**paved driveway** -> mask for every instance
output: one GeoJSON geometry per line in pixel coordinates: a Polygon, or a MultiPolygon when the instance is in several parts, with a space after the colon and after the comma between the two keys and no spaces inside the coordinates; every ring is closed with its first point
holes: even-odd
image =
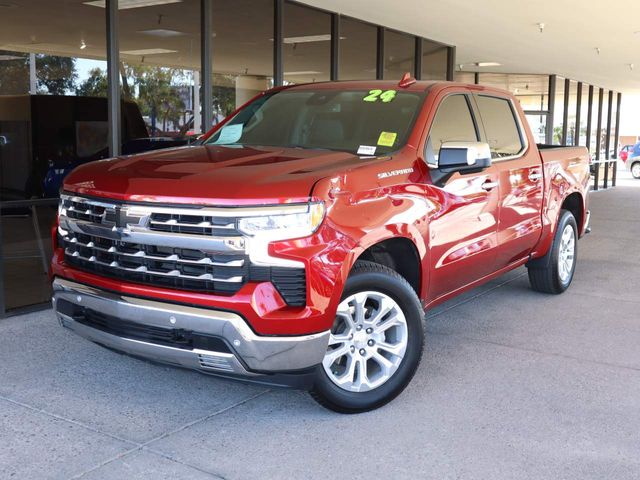
{"type": "Polygon", "coordinates": [[[640,478],[640,296],[640,188],[622,187],[592,194],[593,233],[580,242],[579,263],[572,289],[558,297],[531,292],[524,267],[429,313],[427,346],[423,362],[408,390],[390,405],[370,413],[346,417],[323,409],[302,392],[273,390],[230,382],[122,356],[82,340],[59,327],[49,311],[0,320],[0,478],[26,479],[73,478],[92,479],[145,479],[390,478],[479,479],[640,478]]]}

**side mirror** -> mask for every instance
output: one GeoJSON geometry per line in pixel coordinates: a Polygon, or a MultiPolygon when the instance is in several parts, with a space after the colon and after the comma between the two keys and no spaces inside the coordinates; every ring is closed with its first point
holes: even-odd
{"type": "Polygon", "coordinates": [[[441,145],[438,157],[438,169],[445,173],[459,172],[462,174],[473,173],[477,173],[491,166],[491,153],[489,145],[483,142],[446,142],[441,145]]]}

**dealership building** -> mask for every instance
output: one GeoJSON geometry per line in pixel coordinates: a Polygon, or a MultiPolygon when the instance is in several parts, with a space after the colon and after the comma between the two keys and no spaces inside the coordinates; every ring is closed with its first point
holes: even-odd
{"type": "MultiPolygon", "coordinates": [[[[441,27],[402,28],[389,8],[385,15],[365,9],[366,2],[313,2],[319,5],[277,0],[0,0],[0,173],[2,200],[0,263],[0,317],[43,305],[49,300],[48,261],[51,255],[50,229],[57,210],[57,195],[64,174],[83,162],[116,155],[179,145],[207,130],[259,92],[274,86],[334,80],[399,79],[408,71],[418,80],[446,80],[487,85],[508,90],[520,100],[538,143],[588,146],[597,165],[596,186],[610,186],[615,180],[622,92],[604,79],[581,77],[578,69],[559,70],[530,64],[525,73],[518,65],[504,64],[457,47],[456,31],[441,36],[441,27]]],[[[539,35],[546,35],[544,23],[529,26],[539,35]]],[[[594,46],[594,60],[601,55],[599,47],[594,46]]]]}

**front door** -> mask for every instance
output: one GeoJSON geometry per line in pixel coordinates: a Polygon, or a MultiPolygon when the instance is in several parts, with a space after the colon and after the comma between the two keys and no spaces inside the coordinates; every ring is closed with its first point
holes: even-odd
{"type": "MultiPolygon", "coordinates": [[[[482,172],[473,174],[454,173],[450,178],[426,187],[427,197],[435,203],[425,243],[429,245],[431,270],[430,275],[429,298],[433,299],[452,292],[489,274],[495,270],[495,263],[500,193],[497,168],[491,167],[482,172]]],[[[425,154],[426,161],[432,167],[437,166],[437,154],[443,142],[460,141],[480,141],[480,131],[471,109],[471,98],[463,94],[452,94],[445,97],[440,103],[429,132],[425,154]]]]}

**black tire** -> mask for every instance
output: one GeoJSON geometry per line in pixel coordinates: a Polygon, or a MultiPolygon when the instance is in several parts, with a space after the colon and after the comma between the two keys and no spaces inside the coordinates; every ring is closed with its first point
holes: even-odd
{"type": "Polygon", "coordinates": [[[322,365],[318,365],[315,383],[310,393],[315,400],[326,408],[342,413],[359,413],[369,411],[380,407],[391,401],[403,391],[414,375],[421,359],[424,343],[424,311],[416,293],[409,283],[396,272],[382,265],[366,261],[357,261],[347,280],[342,297],[344,299],[358,292],[373,291],[382,293],[392,298],[405,316],[407,327],[407,346],[403,357],[396,371],[382,384],[376,388],[363,392],[354,392],[343,389],[337,385],[329,378],[322,365]]]}
{"type": "Polygon", "coordinates": [[[633,162],[629,167],[629,169],[634,179],[640,179],[640,170],[636,165],[640,166],[640,162],[636,161],[637,162],[633,162]],[[635,170],[634,168],[635,166],[635,170]]]}
{"type": "Polygon", "coordinates": [[[557,228],[552,245],[548,253],[543,257],[532,261],[527,264],[529,281],[533,290],[544,293],[557,294],[563,293],[570,285],[574,275],[577,262],[578,244],[578,232],[576,220],[572,213],[567,210],[561,210],[557,228]],[[573,229],[574,235],[574,261],[568,279],[563,281],[560,275],[558,261],[562,234],[569,224],[573,229]]]}

